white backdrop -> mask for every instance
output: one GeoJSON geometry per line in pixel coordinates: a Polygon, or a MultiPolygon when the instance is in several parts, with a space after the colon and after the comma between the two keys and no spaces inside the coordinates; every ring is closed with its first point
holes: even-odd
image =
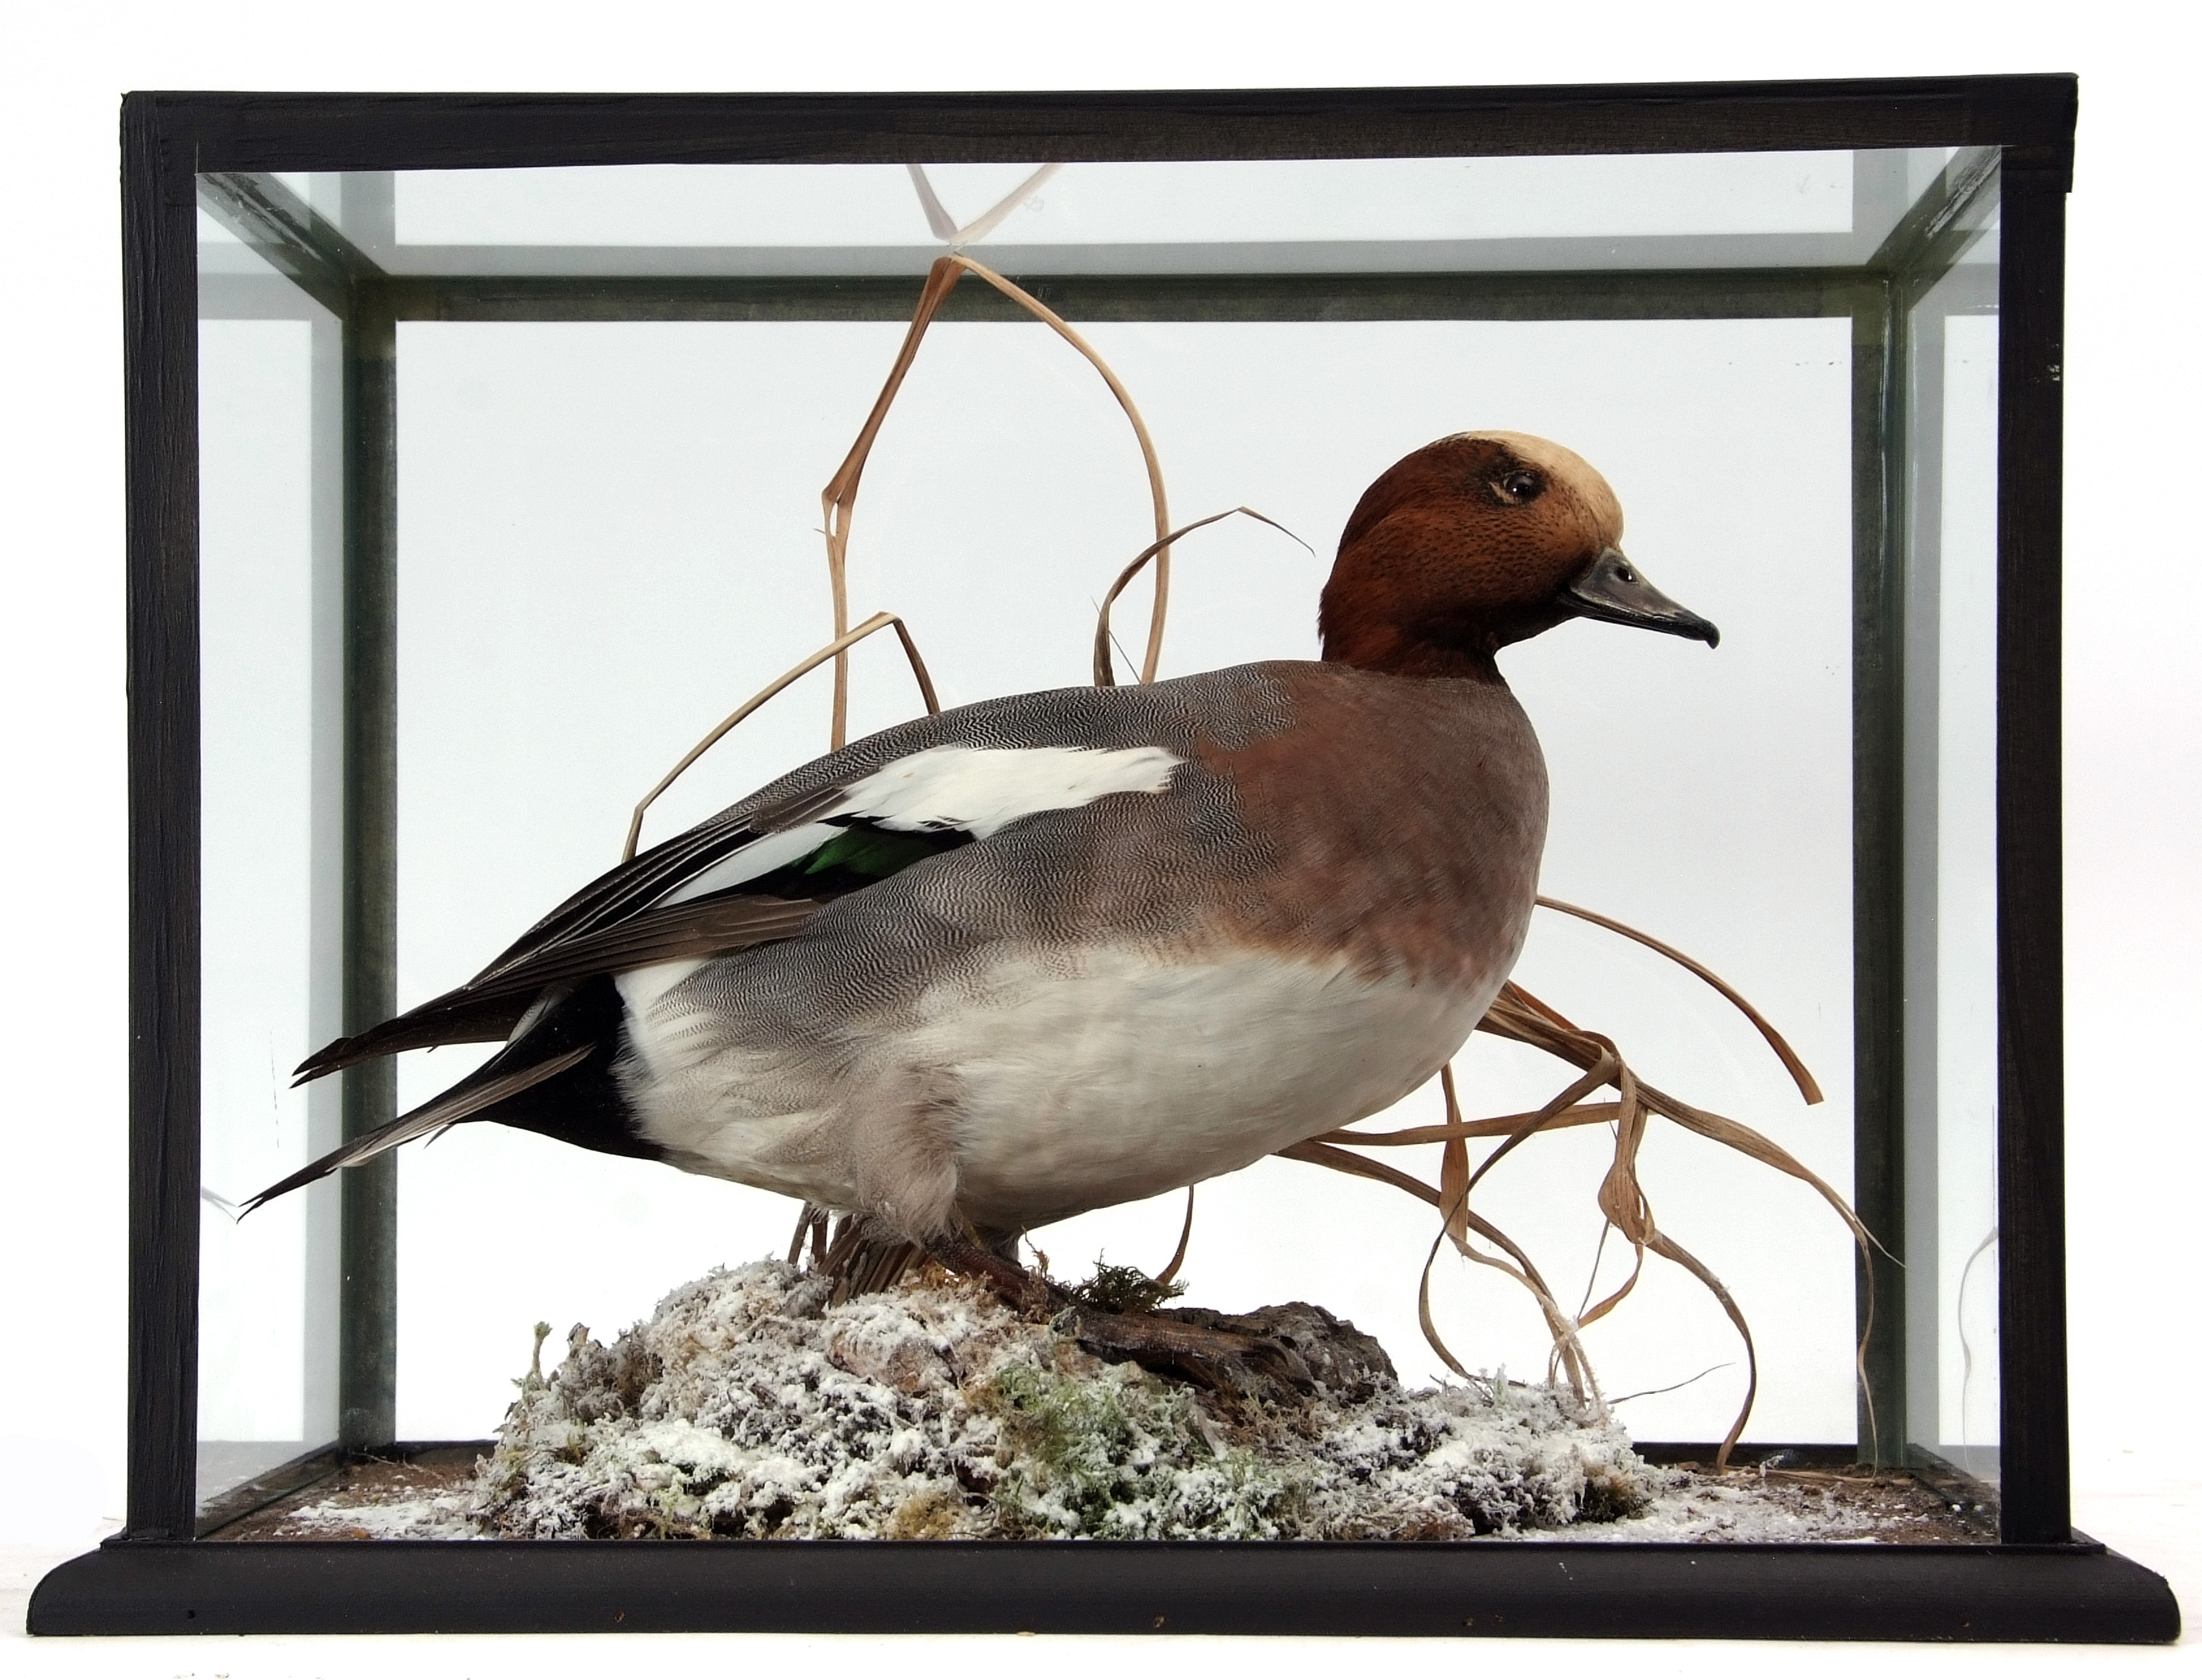
{"type": "MultiPolygon", "coordinates": [[[[1181,520],[1244,502],[1299,531],[1324,559],[1250,521],[1183,543],[1165,674],[1271,655],[1313,656],[1315,596],[1347,514],[1376,472],[1434,435],[1492,422],[1563,438],[1603,466],[1631,511],[1630,553],[1669,591],[1722,625],[1721,649],[1586,625],[1513,650],[1504,660],[1544,737],[1556,792],[1546,889],[1661,931],[1723,972],[1793,1035],[1832,1097],[1808,1112],[1748,1027],[1699,983],[1610,936],[1542,916],[1521,978],[1571,1017],[1616,1035],[1649,1079],[1775,1132],[1840,1184],[1849,1172],[1849,328],[1847,322],[1099,324],[1090,333],[1148,415],[1181,520]]],[[[628,805],[713,720],[828,633],[816,502],[900,342],[898,325],[454,326],[408,325],[400,332],[400,996],[414,1000],[458,983],[565,893],[613,861],[628,805]]],[[[1035,326],[937,327],[881,436],[853,526],[853,610],[906,613],[949,703],[1086,680],[1095,598],[1152,530],[1136,447],[1106,388],[1055,336],[1035,326]]],[[[784,1245],[789,1203],[481,1126],[403,1158],[399,1432],[415,1439],[480,1435],[501,1414],[527,1326],[539,1317],[615,1330],[695,1270],[784,1245]]],[[[1645,1162],[1661,1222],[1738,1289],[1761,1336],[1765,1383],[1754,1438],[1848,1440],[1852,1424],[1849,1238],[1806,1190],[1662,1129],[1645,1162]]],[[[1376,1332],[1413,1380],[1437,1369],[1416,1327],[1415,1284],[1433,1226],[1395,1191],[1272,1162],[1206,1190],[1188,1268],[1194,1301],[1236,1310],[1292,1297],[1321,1301],[1376,1332]]],[[[1744,1389],[1739,1353],[1718,1307],[1687,1281],[1659,1275],[1592,1341],[1610,1393],[1663,1388],[1724,1361],[1732,1371],[1628,1414],[1646,1439],[1718,1439],[1744,1389]]],[[[1596,1245],[1599,1137],[1546,1138],[1493,1179],[1482,1210],[1528,1245],[1572,1298],[1596,1245]]],[[[651,814],[665,835],[823,748],[824,678],[741,729],[651,814]]],[[[1455,1259],[1440,1267],[1440,1310],[1471,1365],[1541,1370],[1540,1320],[1510,1284],[1455,1259]]],[[[1098,1252],[1158,1268],[1177,1234],[1175,1197],[1036,1234],[1064,1276],[1084,1276],[1098,1252]]],[[[1487,1113],[1533,1108],[1567,1081],[1561,1065],[1487,1043],[1464,1066],[1464,1100],[1487,1113]]],[[[896,653],[865,649],[852,728],[891,723],[916,706],[896,653]]],[[[405,1058],[402,1101],[424,1101],[468,1064],[444,1051],[405,1058]]],[[[1118,620],[1133,644],[1145,603],[1133,598],[1118,620]]],[[[1430,1118],[1434,1089],[1404,1107],[1430,1118]]]]}
{"type": "MultiPolygon", "coordinates": [[[[11,1077],[0,1133],[0,1272],[9,1324],[9,1381],[0,1384],[0,1530],[44,1548],[86,1544],[120,1513],[122,1422],[123,1104],[120,288],[116,277],[115,97],[127,86],[383,88],[1139,86],[1908,74],[2063,68],[2082,73],[2084,110],[2071,232],[2067,744],[2071,1344],[2080,1522],[2201,1589],[2187,1401],[2196,1364],[2182,1305],[2193,1263],[2186,1203],[2202,1152],[2158,1066],[2202,1007],[2202,900],[2192,872],[2202,676],[2188,650],[2202,589],[2180,491],[2192,477],[2188,395],[2202,370],[2193,324],[2137,289],[2150,269],[2184,273],[2196,258],[2194,221],[2181,213],[2192,23],[2150,0],[2072,8],[2021,0],[1993,12],[1953,0],[1880,0],[1836,15],[1709,0],[1649,9],[1608,0],[1558,0],[1529,15],[1394,0],[1339,11],[1130,1],[1072,26],[984,0],[954,15],[859,0],[823,12],[642,0],[621,9],[394,0],[364,32],[350,15],[239,0],[176,9],[121,0],[103,7],[23,9],[10,18],[0,117],[18,168],[0,294],[10,400],[0,408],[0,505],[7,509],[4,731],[7,970],[0,1043],[11,1077]]],[[[9,1662],[42,1672],[373,1673],[393,1659],[388,1644],[273,1641],[207,1648],[9,1644],[9,1662]]],[[[416,1641],[403,1659],[422,1673],[545,1672],[614,1658],[601,1644],[416,1641]]],[[[970,1646],[778,1642],[751,1659],[965,1671],[970,1646]]],[[[1935,1650],[1874,1655],[1922,1671],[2070,1671],[2069,1653],[1935,1650]]],[[[1625,1660],[1647,1672],[1760,1672],[1765,1652],[1701,1647],[1632,1651],[1625,1660]]],[[[1121,1646],[1045,1641],[1030,1659],[1061,1673],[1121,1665],[1121,1646]]],[[[1312,1644],[1245,1654],[1310,1671],[1382,1657],[1312,1644]]],[[[640,1660],[727,1659],[723,1641],[633,1646],[640,1660]]],[[[1801,1672],[1852,1672],[1860,1653],[1793,1648],[1781,1659],[1801,1672]]],[[[2185,1653],[2090,1653],[2090,1668],[2193,1666],[2185,1653]]],[[[1153,1665],[1212,1667],[1216,1647],[1143,1646],[1153,1665]]],[[[1611,1665],[1622,1654],[1555,1644],[1533,1654],[1546,1664],[1611,1665]]]]}

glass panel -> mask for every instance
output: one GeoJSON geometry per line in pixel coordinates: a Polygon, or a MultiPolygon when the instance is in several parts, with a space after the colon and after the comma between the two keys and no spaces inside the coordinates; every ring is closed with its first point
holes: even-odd
{"type": "MultiPolygon", "coordinates": [[[[615,861],[629,812],[709,725],[830,634],[818,492],[841,461],[903,340],[896,319],[675,319],[710,284],[655,288],[645,320],[615,319],[629,292],[559,275],[916,275],[956,237],[1009,270],[1062,274],[1207,273],[1201,320],[1123,318],[1170,308],[1169,287],[1122,287],[1083,331],[1132,391],[1153,432],[1178,522],[1247,505],[1310,546],[1248,520],[1205,529],[1180,548],[1165,675],[1316,653],[1316,602],[1341,527],[1364,487],[1394,459],[1463,426],[1542,433],[1581,451],[1629,511],[1628,547],[1663,589],[1721,624],[1717,652],[1608,626],[1575,624],[1506,651],[1502,662],[1551,771],[1543,890],[1671,940],[1733,983],[1781,1027],[1827,1096],[1807,1107],[1764,1044],[1698,979],[1586,924],[1540,912],[1517,978],[1557,1008],[1611,1037],[1647,1080],[1759,1129],[1843,1192],[1851,1181],[1852,1050],[1852,288],[1805,269],[1856,264],[1915,237],[1947,151],[1069,167],[1039,180],[1016,165],[308,174],[233,183],[221,204],[309,285],[335,265],[286,246],[342,229],[350,293],[397,313],[397,996],[409,1006],[463,981],[547,909],[615,861]],[[1233,274],[1350,273],[1406,315],[1423,307],[1404,276],[1476,270],[1788,267],[1749,302],[1686,273],[1559,291],[1555,308],[1674,319],[1228,320],[1233,274]],[[471,277],[534,273],[535,283],[475,287],[471,277]]],[[[242,1199],[334,1143],[337,1082],[287,1090],[287,1069],[339,1031],[342,442],[338,326],[212,220],[203,223],[207,681],[207,1185],[216,1207],[242,1199]]],[[[1994,262],[1965,217],[1932,238],[1946,273],[1906,293],[1906,957],[1911,1436],[1941,1461],[1992,1476],[1994,1416],[1992,793],[1994,262]]],[[[851,553],[851,606],[904,614],[948,705],[1086,680],[1096,599],[1152,533],[1145,479],[1125,418],[1092,371],[1045,326],[938,321],[865,473],[851,553]]],[[[398,1155],[397,1435],[464,1441],[495,1428],[536,1320],[606,1339],[715,1266],[785,1251],[794,1203],[761,1191],[488,1124],[398,1155]]],[[[1722,1278],[1751,1319],[1760,1359],[1750,1441],[1848,1444],[1854,1432],[1853,1250],[1806,1187],[1664,1122],[1654,1123],[1640,1165],[1658,1227],[1722,1278]]],[[[1203,1185],[1186,1270],[1198,1301],[1225,1308],[1317,1301],[1374,1333],[1411,1383],[1438,1376],[1416,1321],[1434,1219],[1390,1188],[1269,1159],[1203,1185]]],[[[210,1210],[203,1419],[234,1477],[333,1432],[334,1185],[232,1225],[210,1210]]],[[[1584,1338],[1606,1393],[1639,1440],[1709,1443],[1722,1437],[1746,1383],[1732,1327],[1686,1272],[1661,1261],[1584,1338]]],[[[1475,1203],[1543,1266],[1564,1307],[1617,1289],[1629,1272],[1594,1200],[1614,1141],[1603,1127],[1554,1131],[1510,1155],[1475,1203]]],[[[798,687],[712,753],[651,813],[645,842],[668,837],[825,748],[828,684],[798,687]]],[[[1546,1326],[1527,1296],[1496,1273],[1448,1255],[1434,1274],[1434,1319],[1469,1365],[1535,1380],[1546,1371],[1546,1326]]],[[[1177,1240],[1175,1194],[1036,1233],[1059,1276],[1104,1258],[1158,1268],[1177,1240]]],[[[1459,1062],[1473,1115],[1521,1113],[1571,1077],[1557,1062],[1480,1035],[1459,1062]]],[[[916,709],[907,673],[885,637],[856,654],[852,736],[916,709]]],[[[401,1059],[398,1102],[428,1101],[478,1065],[486,1046],[401,1059]]],[[[826,308],[833,285],[780,287],[774,308],[826,308]]],[[[1440,1117],[1427,1085],[1374,1126],[1440,1117]]],[[[1435,1146],[1386,1153],[1427,1183],[1439,1174],[1435,1146]]],[[[1136,646],[1143,584],[1120,605],[1116,628],[1136,646]]]]}
{"type": "Polygon", "coordinates": [[[919,178],[903,165],[701,165],[402,173],[369,194],[316,195],[314,204],[386,270],[418,274],[808,274],[921,273],[951,233],[993,266],[1015,273],[1436,272],[1825,266],[1861,263],[1871,256],[1948,154],[1900,151],[1067,164],[1036,178],[1034,165],[932,165],[919,178]]]}
{"type": "Polygon", "coordinates": [[[335,1144],[339,1122],[334,1085],[288,1089],[300,1046],[331,1037],[340,1020],[339,600],[340,345],[337,322],[209,218],[202,215],[199,328],[203,732],[203,1160],[199,1491],[202,1501],[335,1435],[337,1187],[322,1184],[237,1222],[235,1205],[335,1144]]]}
{"type": "MultiPolygon", "coordinates": [[[[1790,1034],[1829,1094],[1807,1109],[1752,1031],[1695,979],[1603,931],[1540,913],[1520,978],[1570,1018],[1615,1035],[1647,1079],[1774,1134],[1839,1186],[1847,1184],[1851,1128],[1849,327],[1843,319],[1662,322],[1092,323],[1085,329],[1143,408],[1181,520],[1245,502],[1291,526],[1322,557],[1251,521],[1228,521],[1181,543],[1165,675],[1316,652],[1315,600],[1344,520],[1369,479],[1403,453],[1462,426],[1498,422],[1565,440],[1596,461],[1629,510],[1629,551],[1667,590],[1721,623],[1720,649],[1592,624],[1510,649],[1502,662],[1541,736],[1555,788],[1545,890],[1661,933],[1738,984],[1790,1034]]],[[[715,720],[830,634],[817,505],[903,337],[899,323],[403,324],[400,329],[400,997],[409,1003],[462,980],[562,896],[614,862],[632,804],[715,720]]],[[[1039,325],[935,326],[868,466],[851,552],[852,611],[907,614],[947,704],[1086,680],[1097,596],[1152,533],[1138,451],[1104,386],[1039,325]]],[[[485,1434],[503,1413],[535,1319],[615,1333],[680,1281],[786,1248],[793,1202],[485,1125],[402,1155],[399,1433],[412,1439],[485,1434]]],[[[1752,1439],[1846,1442],[1852,1430],[1852,1257],[1844,1229],[1806,1189],[1662,1123],[1642,1166],[1660,1224],[1723,1277],[1751,1314],[1764,1375],[1752,1439]]],[[[1415,1288],[1433,1228],[1397,1191],[1275,1160],[1203,1186],[1187,1271],[1204,1304],[1317,1301],[1376,1334],[1411,1381],[1440,1370],[1416,1327],[1415,1288]]],[[[1657,1260],[1634,1301],[1587,1333],[1602,1381],[1615,1396],[1705,1379],[1622,1408],[1641,1437],[1718,1441],[1745,1386],[1733,1329],[1695,1283],[1657,1260]]],[[[1577,1300],[1600,1242],[1594,1194],[1612,1143],[1595,1126],[1543,1139],[1494,1174],[1478,1202],[1577,1300]]],[[[651,813],[644,840],[665,837],[825,748],[827,686],[821,675],[745,724],[651,813]]],[[[1544,1371],[1544,1325],[1516,1286],[1454,1258],[1440,1263],[1435,1309],[1464,1358],[1532,1379],[1544,1371]]],[[[1175,1244],[1184,1200],[1175,1195],[1036,1232],[1062,1275],[1085,1277],[1098,1255],[1157,1270],[1175,1244]]],[[[1462,1064],[1463,1097],[1478,1114],[1534,1109],[1567,1082],[1559,1063],[1481,1037],[1462,1064]]],[[[884,637],[857,653],[852,735],[907,717],[917,702],[884,637]]],[[[403,1057],[402,1105],[433,1097],[481,1054],[464,1047],[403,1057]]],[[[1376,1125],[1437,1119],[1434,1087],[1376,1125]]],[[[1601,1288],[1625,1277],[1625,1247],[1608,1244],[1601,1288]]],[[[1434,1150],[1386,1156],[1434,1180],[1434,1150]]],[[[1133,645],[1145,606],[1131,599],[1116,621],[1133,645]]]]}
{"type": "Polygon", "coordinates": [[[1958,259],[1915,303],[1910,314],[1910,511],[1906,673],[1907,742],[1906,996],[1909,1399],[1913,1447],[1987,1483],[1996,1481],[1999,1428],[1996,1168],[1995,687],[1998,244],[1992,210],[1976,209],[1952,237],[1967,242],[1958,259]]]}

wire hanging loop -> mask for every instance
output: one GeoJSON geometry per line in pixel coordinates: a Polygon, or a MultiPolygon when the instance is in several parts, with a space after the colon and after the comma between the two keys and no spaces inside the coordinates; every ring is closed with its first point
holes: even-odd
{"type": "Polygon", "coordinates": [[[932,679],[908,628],[899,614],[883,611],[843,634],[774,679],[706,734],[635,806],[622,853],[622,863],[635,856],[645,812],[689,767],[737,725],[807,673],[828,660],[845,661],[848,649],[881,629],[892,626],[897,632],[929,714],[938,715],[940,708],[932,679]]]}
{"type": "MultiPolygon", "coordinates": [[[[1159,461],[1145,421],[1126,388],[1091,344],[1063,318],[1004,277],[958,251],[939,258],[933,265],[895,363],[848,455],[821,494],[835,636],[845,635],[848,628],[846,553],[853,509],[865,464],[888,411],[910,370],[927,329],[964,273],[975,274],[1057,332],[1083,355],[1101,376],[1128,419],[1141,451],[1150,488],[1156,537],[1156,591],[1141,681],[1153,680],[1167,614],[1170,532],[1166,495],[1159,461]]],[[[845,652],[836,655],[831,747],[835,751],[847,743],[848,668],[845,652]]]]}

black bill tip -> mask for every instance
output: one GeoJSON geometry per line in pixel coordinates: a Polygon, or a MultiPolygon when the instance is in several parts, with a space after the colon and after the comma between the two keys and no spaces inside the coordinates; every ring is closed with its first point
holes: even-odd
{"type": "Polygon", "coordinates": [[[1607,546],[1562,590],[1562,599],[1578,616],[1700,640],[1716,649],[1721,637],[1717,626],[1669,598],[1650,584],[1621,550],[1607,546]]]}

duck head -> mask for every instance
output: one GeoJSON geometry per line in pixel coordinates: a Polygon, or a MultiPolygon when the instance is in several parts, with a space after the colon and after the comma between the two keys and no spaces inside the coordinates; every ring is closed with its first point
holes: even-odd
{"type": "Polygon", "coordinates": [[[1575,618],[1591,618],[1718,643],[1717,627],[1668,598],[1646,580],[1619,548],[1623,518],[1616,496],[1600,474],[1575,452],[1543,438],[1505,431],[1449,436],[1414,452],[1387,470],[1364,493],[1341,537],[1337,561],[1321,601],[1323,658],[1402,675],[1496,678],[1496,650],[1575,618]]]}

